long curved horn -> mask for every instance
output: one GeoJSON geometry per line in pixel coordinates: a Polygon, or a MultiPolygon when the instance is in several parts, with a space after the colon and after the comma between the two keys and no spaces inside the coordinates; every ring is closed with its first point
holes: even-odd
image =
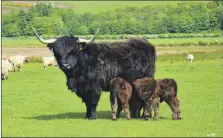
{"type": "Polygon", "coordinates": [[[54,43],[56,40],[57,39],[47,39],[45,40],[40,37],[34,29],[32,26],[32,28],[38,40],[44,44],[54,43]]]}
{"type": "Polygon", "coordinates": [[[85,43],[93,42],[95,39],[100,29],[99,27],[93,38],[90,40],[83,39],[79,38],[79,42],[87,42],[85,43]]]}

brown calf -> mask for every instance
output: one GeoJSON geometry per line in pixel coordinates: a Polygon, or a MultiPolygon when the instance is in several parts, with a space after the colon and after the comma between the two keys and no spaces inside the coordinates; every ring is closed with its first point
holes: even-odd
{"type": "Polygon", "coordinates": [[[155,93],[156,85],[156,81],[152,78],[148,77],[144,77],[146,78],[138,79],[132,82],[133,89],[133,93],[132,97],[130,101],[130,106],[131,114],[133,118],[137,118],[140,117],[140,111],[142,108],[143,107],[144,109],[143,117],[147,120],[150,115],[151,111],[151,104],[150,100],[149,100],[151,96],[155,93]]]}
{"type": "Polygon", "coordinates": [[[132,93],[132,87],[130,83],[129,83],[125,80],[119,77],[116,77],[111,80],[109,85],[110,95],[110,100],[112,111],[112,120],[116,120],[120,115],[120,113],[123,107],[127,119],[131,119],[130,115],[129,106],[129,101],[131,97],[132,93]]]}
{"type": "Polygon", "coordinates": [[[154,106],[151,107],[155,109],[154,111],[154,119],[158,120],[158,113],[156,116],[156,112],[155,110],[157,110],[156,104],[161,103],[164,101],[167,103],[170,108],[172,112],[172,119],[176,120],[181,119],[182,119],[180,108],[180,103],[177,97],[177,84],[175,80],[170,78],[166,78],[162,79],[158,79],[156,80],[157,84],[157,86],[156,90],[155,95],[152,96],[150,100],[154,106]],[[158,102],[157,100],[160,98],[160,99],[158,102]]]}

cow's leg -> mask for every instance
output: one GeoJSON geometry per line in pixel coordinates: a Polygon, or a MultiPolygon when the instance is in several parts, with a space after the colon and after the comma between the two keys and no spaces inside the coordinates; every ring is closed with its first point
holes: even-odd
{"type": "Polygon", "coordinates": [[[131,118],[139,118],[140,116],[140,110],[142,105],[141,101],[142,100],[133,96],[135,95],[131,96],[135,98],[130,100],[130,105],[129,103],[130,106],[131,118]]]}
{"type": "Polygon", "coordinates": [[[91,113],[91,105],[90,104],[85,102],[86,108],[86,113],[85,118],[89,119],[88,118],[90,117],[91,113]]]}
{"type": "Polygon", "coordinates": [[[91,95],[92,93],[91,98],[91,116],[89,118],[90,120],[95,119],[96,119],[96,112],[98,103],[101,95],[101,91],[99,90],[94,89],[96,90],[92,91],[91,95]]]}
{"type": "Polygon", "coordinates": [[[136,107],[135,105],[132,111],[132,118],[139,118],[140,116],[140,112],[141,106],[140,108],[140,103],[136,103],[136,107]]]}

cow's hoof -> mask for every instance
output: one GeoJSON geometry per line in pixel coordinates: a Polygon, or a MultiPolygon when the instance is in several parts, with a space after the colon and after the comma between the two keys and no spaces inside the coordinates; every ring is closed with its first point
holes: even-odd
{"type": "Polygon", "coordinates": [[[92,118],[92,116],[87,119],[89,120],[96,120],[96,115],[95,117],[93,116],[92,118]]]}

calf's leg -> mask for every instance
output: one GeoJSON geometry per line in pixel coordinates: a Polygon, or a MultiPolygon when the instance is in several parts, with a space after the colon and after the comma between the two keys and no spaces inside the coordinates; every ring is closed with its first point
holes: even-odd
{"type": "Polygon", "coordinates": [[[172,119],[176,120],[181,119],[182,119],[181,113],[179,105],[179,101],[177,97],[174,97],[170,96],[172,97],[167,100],[166,101],[166,102],[169,106],[172,112],[172,119]]]}
{"type": "Polygon", "coordinates": [[[149,117],[151,112],[151,105],[149,101],[148,99],[148,101],[144,103],[144,108],[143,106],[144,110],[144,119],[147,120],[148,120],[149,117]]]}
{"type": "Polygon", "coordinates": [[[127,103],[123,103],[123,108],[126,115],[126,117],[129,121],[131,119],[130,114],[128,101],[127,103]]]}
{"type": "Polygon", "coordinates": [[[158,120],[159,109],[160,103],[160,98],[158,97],[156,98],[154,98],[152,103],[152,107],[154,111],[154,120],[158,120]]]}
{"type": "Polygon", "coordinates": [[[116,120],[117,118],[116,117],[118,109],[117,97],[113,102],[113,104],[111,101],[112,111],[112,120],[116,120]]]}

